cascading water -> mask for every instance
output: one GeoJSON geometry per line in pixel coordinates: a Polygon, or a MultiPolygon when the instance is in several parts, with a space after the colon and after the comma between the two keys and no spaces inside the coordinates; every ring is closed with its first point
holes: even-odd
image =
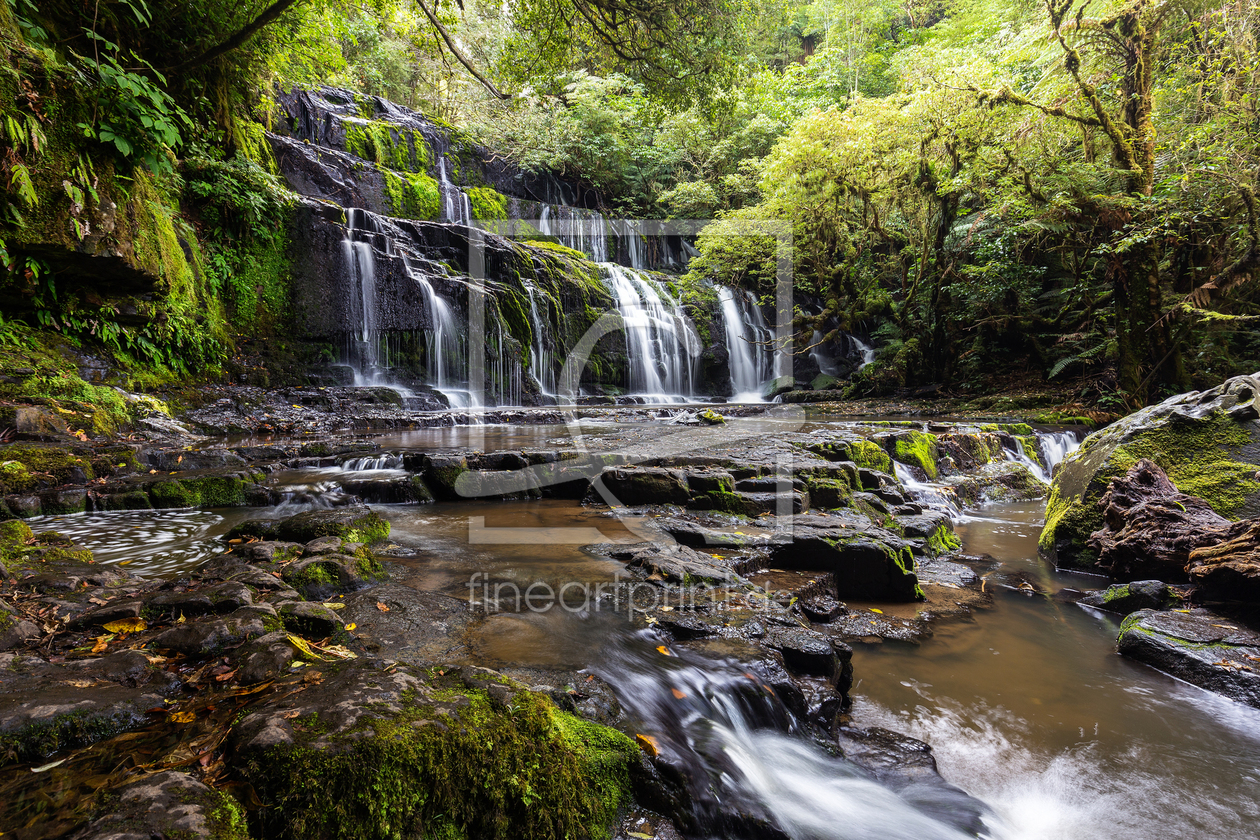
{"type": "Polygon", "coordinates": [[[629,377],[628,388],[630,394],[650,401],[673,402],[693,396],[694,365],[700,349],[699,340],[691,323],[678,304],[666,295],[643,273],[612,263],[600,265],[624,322],[629,377]]]}
{"type": "Polygon", "coordinates": [[[468,225],[472,222],[471,202],[469,197],[462,188],[452,182],[447,174],[447,162],[445,157],[440,157],[439,162],[439,184],[443,199],[443,214],[442,221],[468,225]]]}
{"type": "Polygon", "coordinates": [[[471,394],[465,383],[453,380],[450,375],[450,371],[461,371],[466,369],[466,344],[449,304],[434,289],[431,282],[424,274],[413,269],[408,261],[407,267],[425,300],[431,317],[432,329],[426,332],[426,371],[429,384],[444,395],[453,408],[466,408],[472,406],[471,394]]]}
{"type": "Polygon", "coordinates": [[[608,222],[603,215],[597,212],[568,206],[544,205],[537,224],[542,234],[555,237],[565,246],[585,253],[595,262],[604,263],[610,260],[608,241],[608,222]]]}
{"type": "Polygon", "coordinates": [[[347,226],[342,246],[348,273],[357,292],[359,330],[353,340],[354,345],[350,354],[350,360],[355,372],[355,384],[359,386],[373,384],[379,373],[379,360],[376,325],[377,321],[375,263],[371,244],[357,238],[356,233],[363,230],[363,222],[367,220],[366,213],[356,208],[346,208],[347,226]]]}
{"type": "Polygon", "coordinates": [[[537,384],[541,394],[554,398],[557,390],[557,377],[554,355],[545,340],[544,328],[545,322],[540,315],[536,297],[543,297],[543,293],[531,283],[525,282],[525,288],[529,305],[533,336],[529,366],[529,375],[537,384]]]}
{"type": "Polygon", "coordinates": [[[1047,473],[1052,476],[1057,465],[1079,448],[1080,444],[1075,433],[1070,431],[1061,431],[1049,433],[1038,433],[1038,441],[1045,463],[1047,473]]]}
{"type": "Polygon", "coordinates": [[[823,337],[822,332],[814,331],[811,337],[811,346],[810,355],[822,374],[835,377],[840,375],[840,370],[835,361],[822,347],[823,337]]]}
{"type": "Polygon", "coordinates": [[[856,369],[859,371],[874,361],[875,353],[873,347],[865,343],[853,335],[849,335],[849,339],[852,344],[853,349],[860,360],[856,369]]]}
{"type": "Polygon", "coordinates": [[[767,325],[754,296],[749,292],[719,285],[718,292],[724,322],[730,372],[734,394],[729,400],[733,402],[762,402],[761,385],[771,377],[772,360],[768,342],[772,339],[772,333],[767,325]]]}
{"type": "MultiPolygon", "coordinates": [[[[897,790],[881,785],[852,763],[828,754],[801,737],[805,727],[794,718],[774,692],[741,665],[705,660],[683,649],[665,657],[658,652],[663,640],[644,630],[621,645],[605,647],[607,663],[595,669],[612,686],[635,731],[654,737],[663,762],[683,769],[699,830],[706,835],[729,836],[750,823],[769,822],[792,840],[859,838],[887,840],[963,840],[981,828],[984,806],[961,791],[943,783],[908,782],[897,790]]],[[[756,836],[780,836],[772,831],[756,836]]]]}

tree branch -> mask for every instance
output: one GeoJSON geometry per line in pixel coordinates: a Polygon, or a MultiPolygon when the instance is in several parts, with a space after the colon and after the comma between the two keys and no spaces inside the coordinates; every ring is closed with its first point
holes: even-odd
{"type": "Polygon", "coordinates": [[[502,92],[484,75],[476,68],[470,59],[466,57],[456,44],[453,38],[434,13],[423,0],[416,0],[416,4],[422,11],[445,43],[449,51],[459,62],[487,91],[500,100],[508,100],[512,96],[502,92]]]}
{"type": "Polygon", "coordinates": [[[171,67],[165,68],[163,72],[167,74],[178,73],[200,66],[238,48],[246,43],[260,30],[275,20],[299,0],[276,0],[248,25],[224,41],[207,51],[193,58],[171,67]]]}

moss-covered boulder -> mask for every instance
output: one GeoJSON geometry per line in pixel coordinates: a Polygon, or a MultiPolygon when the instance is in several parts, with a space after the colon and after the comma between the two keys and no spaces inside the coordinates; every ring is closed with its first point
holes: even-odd
{"type": "Polygon", "coordinates": [[[884,439],[890,456],[899,463],[918,468],[930,479],[935,479],[938,475],[937,462],[939,454],[935,435],[917,431],[899,432],[884,439]]]}
{"type": "Polygon", "coordinates": [[[232,733],[235,762],[264,805],[257,813],[259,835],[280,838],[388,838],[404,836],[500,838],[567,838],[607,836],[620,807],[630,799],[630,770],[638,761],[638,749],[624,734],[559,711],[550,700],[492,672],[475,669],[426,669],[360,659],[332,672],[322,682],[244,718],[232,733]]]}
{"type": "Polygon", "coordinates": [[[922,599],[924,595],[915,572],[915,561],[911,545],[896,534],[873,526],[865,516],[855,514],[841,515],[796,517],[790,536],[773,538],[770,545],[771,564],[779,568],[827,572],[833,575],[838,597],[883,601],[909,601],[922,599]]]}
{"type": "Polygon", "coordinates": [[[1160,466],[1180,492],[1203,499],[1219,514],[1233,520],[1260,516],[1260,429],[1257,397],[1260,393],[1260,374],[1233,378],[1214,389],[1180,395],[1141,410],[1087,437],[1078,450],[1060,465],[1055,474],[1039,544],[1043,555],[1062,567],[1088,568],[1098,560],[1098,550],[1087,545],[1088,536],[1102,527],[1103,513],[1099,502],[1112,479],[1123,474],[1145,457],[1160,466]]]}
{"type": "Polygon", "coordinates": [[[1204,609],[1161,611],[1147,609],[1132,613],[1122,622],[1118,642],[1119,652],[1193,684],[1260,709],[1260,675],[1253,666],[1260,653],[1260,634],[1238,626],[1237,622],[1204,609]]]}
{"type": "Polygon", "coordinates": [[[228,533],[228,538],[250,537],[306,544],[320,537],[335,536],[349,542],[369,544],[381,541],[389,536],[391,524],[364,505],[351,505],[332,509],[308,511],[285,519],[275,520],[250,520],[235,527],[228,533]]]}
{"type": "Polygon", "coordinates": [[[209,787],[186,774],[173,771],[165,771],[135,779],[116,790],[106,793],[98,801],[100,816],[77,836],[81,840],[104,840],[108,838],[179,838],[183,840],[250,840],[244,810],[238,801],[229,795],[209,787]]]}
{"type": "Polygon", "coordinates": [[[75,453],[67,448],[47,445],[20,443],[0,448],[0,493],[19,493],[42,487],[53,487],[65,484],[81,484],[94,478],[95,474],[90,460],[75,453]]]}

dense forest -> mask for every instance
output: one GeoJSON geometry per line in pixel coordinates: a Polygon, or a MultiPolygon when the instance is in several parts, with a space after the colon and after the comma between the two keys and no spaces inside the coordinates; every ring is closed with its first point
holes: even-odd
{"type": "MultiPolygon", "coordinates": [[[[2,156],[0,350],[11,360],[42,359],[53,340],[111,356],[123,384],[137,390],[221,374],[245,363],[244,347],[284,333],[287,192],[263,137],[276,118],[278,92],[327,82],[417,109],[489,154],[528,171],[551,171],[591,189],[608,212],[645,218],[706,220],[689,276],[773,295],[774,239],[730,235],[731,225],[791,221],[795,292],[818,306],[797,310],[798,349],[851,332],[868,337],[878,353],[846,386],[852,396],[893,394],[928,385],[965,389],[1058,388],[1082,403],[1115,411],[1260,368],[1259,216],[1255,201],[1260,162],[1260,9],[1250,2],[911,0],[857,4],[849,0],[572,0],[389,0],[163,4],[141,0],[9,0],[0,6],[2,156]],[[153,290],[135,289],[135,268],[162,279],[153,290]]],[[[31,395],[116,401],[67,373],[22,380],[31,395]]]]}

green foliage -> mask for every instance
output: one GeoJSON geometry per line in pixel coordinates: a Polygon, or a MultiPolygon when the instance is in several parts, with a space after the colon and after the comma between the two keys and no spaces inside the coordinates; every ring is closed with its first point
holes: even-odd
{"type": "Polygon", "coordinates": [[[505,196],[492,188],[488,187],[473,187],[466,190],[470,202],[472,214],[474,219],[486,221],[503,219],[507,218],[507,200],[505,196]]]}
{"type": "Polygon", "coordinates": [[[385,180],[385,191],[393,213],[397,217],[431,220],[440,218],[442,205],[441,188],[436,180],[424,173],[400,173],[390,169],[381,168],[381,173],[385,180]]]}

